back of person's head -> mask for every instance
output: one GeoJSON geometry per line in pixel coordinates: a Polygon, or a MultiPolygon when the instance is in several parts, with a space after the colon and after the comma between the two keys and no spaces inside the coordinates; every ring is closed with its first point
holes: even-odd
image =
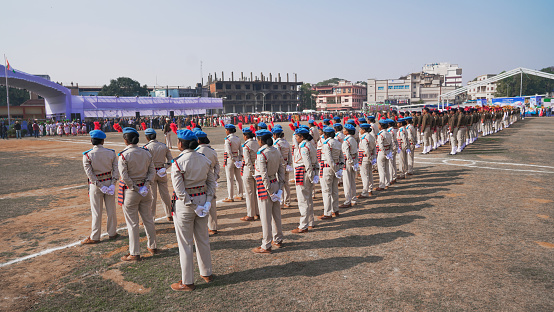
{"type": "Polygon", "coordinates": [[[133,132],[131,133],[127,133],[123,134],[124,139],[129,143],[132,144],[138,144],[139,142],[139,136],[137,133],[133,133],[133,132]]]}

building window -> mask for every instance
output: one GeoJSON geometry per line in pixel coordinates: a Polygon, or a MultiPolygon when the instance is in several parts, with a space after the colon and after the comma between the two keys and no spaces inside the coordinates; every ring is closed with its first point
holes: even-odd
{"type": "Polygon", "coordinates": [[[282,90],[286,90],[286,85],[282,85],[282,90]]]}
{"type": "Polygon", "coordinates": [[[236,84],[235,87],[235,89],[240,90],[241,89],[241,85],[240,84],[236,84]]]}
{"type": "Polygon", "coordinates": [[[278,85],[273,85],[273,89],[276,90],[278,89],[278,85]]]}
{"type": "Polygon", "coordinates": [[[248,83],[246,86],[245,84],[245,89],[249,90],[250,89],[250,85],[248,83]]]}
{"type": "Polygon", "coordinates": [[[275,100],[279,97],[277,95],[273,95],[273,99],[275,100]]]}
{"type": "Polygon", "coordinates": [[[288,97],[285,93],[283,96],[283,100],[286,100],[288,97]]]}
{"type": "Polygon", "coordinates": [[[378,87],[378,90],[384,90],[384,87],[378,87]]]}
{"type": "Polygon", "coordinates": [[[242,96],[240,95],[236,95],[236,100],[242,100],[242,96]]]}
{"type": "Polygon", "coordinates": [[[226,89],[231,89],[231,84],[226,84],[226,89]]]}
{"type": "Polygon", "coordinates": [[[250,100],[251,99],[251,95],[249,94],[245,96],[246,101],[247,100],[250,100]]]}

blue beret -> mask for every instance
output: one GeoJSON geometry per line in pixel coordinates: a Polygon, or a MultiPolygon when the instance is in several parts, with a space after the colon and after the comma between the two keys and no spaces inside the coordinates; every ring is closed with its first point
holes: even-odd
{"type": "Polygon", "coordinates": [[[325,126],[323,129],[323,132],[328,133],[335,132],[333,128],[329,126],[325,126]]]}
{"type": "Polygon", "coordinates": [[[352,124],[355,125],[355,121],[353,119],[349,119],[347,122],[348,124],[352,124]]]}
{"type": "Polygon", "coordinates": [[[365,123],[366,121],[367,120],[363,117],[362,117],[357,120],[361,123],[365,123]]]}
{"type": "Polygon", "coordinates": [[[370,120],[374,120],[375,118],[375,116],[368,116],[366,117],[370,120]]]}
{"type": "Polygon", "coordinates": [[[309,126],[305,125],[300,125],[300,128],[304,128],[309,130],[310,129],[309,126]]]}
{"type": "Polygon", "coordinates": [[[226,124],[225,127],[225,129],[236,129],[235,125],[231,124],[226,124]]]}
{"type": "Polygon", "coordinates": [[[336,123],[332,126],[335,127],[341,127],[343,126],[339,123],[336,123]]]}
{"type": "Polygon", "coordinates": [[[259,122],[261,123],[258,123],[258,127],[260,128],[267,129],[267,125],[263,122],[259,122]]]}
{"type": "Polygon", "coordinates": [[[327,119],[327,118],[322,121],[324,122],[329,122],[330,120],[331,119],[327,119]]]}
{"type": "Polygon", "coordinates": [[[410,117],[405,117],[404,120],[406,121],[410,121],[414,118],[410,117]]]}
{"type": "Polygon", "coordinates": [[[386,119],[382,119],[378,121],[380,122],[378,123],[383,124],[388,124],[388,121],[386,119]]]}
{"type": "Polygon", "coordinates": [[[243,134],[250,133],[252,133],[252,131],[249,127],[247,128],[243,128],[242,130],[243,134]]]}
{"type": "Polygon", "coordinates": [[[177,133],[178,138],[184,140],[197,140],[197,136],[195,135],[193,131],[186,129],[184,130],[178,130],[177,133]]]}
{"type": "Polygon", "coordinates": [[[352,125],[348,123],[344,125],[344,128],[348,130],[355,131],[355,127],[352,125]]]}
{"type": "Polygon", "coordinates": [[[278,134],[283,132],[282,128],[278,127],[275,127],[270,131],[274,134],[278,134]]]}
{"type": "Polygon", "coordinates": [[[271,132],[265,129],[261,129],[261,130],[256,131],[256,133],[255,133],[257,137],[259,137],[267,135],[271,135],[271,132]]]}
{"type": "Polygon", "coordinates": [[[337,116],[333,117],[334,120],[341,120],[341,118],[337,116]]]}
{"type": "Polygon", "coordinates": [[[198,138],[205,138],[207,137],[207,133],[204,132],[200,130],[196,130],[198,131],[193,131],[193,132],[196,136],[198,138]]]}
{"type": "Polygon", "coordinates": [[[137,130],[131,127],[126,127],[121,130],[123,130],[123,134],[131,133],[135,133],[138,134],[137,130]]]}
{"type": "Polygon", "coordinates": [[[398,118],[396,122],[399,123],[397,122],[401,122],[405,120],[404,118],[398,118]]]}
{"type": "Polygon", "coordinates": [[[274,128],[278,128],[282,129],[282,126],[279,124],[278,124],[274,126],[274,128]]]}
{"type": "Polygon", "coordinates": [[[362,123],[361,125],[360,123],[360,128],[364,128],[364,129],[372,127],[371,126],[371,125],[366,123],[362,123]]]}
{"type": "Polygon", "coordinates": [[[303,127],[299,127],[301,128],[297,128],[295,131],[295,134],[305,134],[309,133],[309,130],[303,127]]]}
{"type": "Polygon", "coordinates": [[[145,130],[145,134],[148,135],[156,134],[155,130],[151,128],[149,128],[145,130]]]}
{"type": "Polygon", "coordinates": [[[386,119],[387,123],[391,124],[389,123],[395,123],[395,121],[391,119],[386,119]]]}
{"type": "Polygon", "coordinates": [[[311,119],[307,122],[313,124],[316,122],[312,119],[311,119]]]}
{"type": "Polygon", "coordinates": [[[106,134],[103,131],[99,130],[93,130],[89,133],[91,137],[91,138],[100,139],[104,139],[106,138],[106,134]]]}

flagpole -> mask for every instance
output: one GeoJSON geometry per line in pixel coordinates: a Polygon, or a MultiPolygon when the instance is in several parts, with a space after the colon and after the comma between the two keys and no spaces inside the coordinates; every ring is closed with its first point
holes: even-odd
{"type": "Polygon", "coordinates": [[[5,63],[5,70],[6,88],[7,105],[8,119],[8,125],[7,127],[9,131],[10,125],[10,113],[9,94],[8,78],[7,63],[7,59],[4,53],[5,63]]]}

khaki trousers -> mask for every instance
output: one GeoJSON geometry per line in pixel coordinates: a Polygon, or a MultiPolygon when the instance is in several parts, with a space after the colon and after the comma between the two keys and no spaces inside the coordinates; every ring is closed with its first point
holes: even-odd
{"type": "Polygon", "coordinates": [[[181,276],[182,284],[194,284],[193,242],[196,246],[196,253],[199,270],[201,276],[208,276],[212,275],[211,255],[208,230],[208,217],[198,217],[194,211],[198,205],[197,198],[205,202],[207,196],[203,195],[192,198],[194,203],[186,204],[181,200],[177,200],[175,205],[174,222],[175,229],[179,251],[182,278],[181,276]]]}
{"type": "Polygon", "coordinates": [[[410,149],[411,153],[409,154],[407,154],[407,173],[412,174],[413,174],[414,162],[414,155],[415,145],[410,145],[410,149]]]}
{"type": "Polygon", "coordinates": [[[371,162],[370,160],[363,160],[361,165],[360,168],[360,172],[363,186],[361,194],[363,196],[369,196],[369,193],[372,192],[373,188],[373,178],[371,162]]]}
{"type": "Polygon", "coordinates": [[[408,170],[407,157],[408,159],[406,150],[401,150],[401,153],[398,154],[399,158],[399,165],[398,170],[400,178],[401,177],[405,177],[408,170]]]}
{"type": "Polygon", "coordinates": [[[308,226],[314,226],[314,213],[312,193],[313,193],[314,185],[310,180],[306,173],[304,173],[304,181],[303,185],[296,185],[296,190],[299,210],[301,215],[298,229],[299,228],[304,230],[308,228],[308,226]]]}
{"type": "Polygon", "coordinates": [[[325,167],[323,170],[323,176],[321,181],[321,185],[323,197],[324,211],[324,215],[331,216],[333,212],[339,212],[339,193],[338,186],[339,180],[331,168],[325,167]]]}
{"type": "Polygon", "coordinates": [[[463,145],[465,142],[464,133],[465,135],[466,128],[464,127],[460,127],[457,132],[456,140],[457,140],[458,145],[458,149],[461,149],[463,145]]]}
{"type": "Polygon", "coordinates": [[[438,143],[439,128],[438,128],[435,130],[431,131],[431,138],[432,140],[431,145],[432,147],[437,146],[438,146],[439,141],[438,143]]]}
{"type": "Polygon", "coordinates": [[[279,244],[283,239],[281,219],[281,210],[279,201],[275,202],[271,201],[270,195],[276,193],[278,190],[278,183],[276,182],[271,184],[270,190],[268,190],[268,198],[264,200],[258,199],[258,205],[260,212],[260,219],[262,226],[262,242],[261,247],[265,249],[270,249],[272,240],[279,244]]]}
{"type": "Polygon", "coordinates": [[[391,180],[395,180],[397,177],[397,168],[396,164],[397,154],[395,150],[392,155],[393,155],[392,159],[389,160],[389,168],[388,166],[389,172],[389,176],[391,180]]]}
{"type": "Polygon", "coordinates": [[[130,255],[140,255],[139,228],[139,213],[145,228],[146,235],[148,239],[148,247],[152,249],[156,249],[156,236],[153,219],[151,213],[151,208],[152,196],[151,191],[144,197],[137,192],[126,188],[124,202],[122,207],[126,222],[129,234],[129,249],[130,255]]]}
{"type": "Polygon", "coordinates": [[[284,199],[283,203],[286,205],[290,205],[291,201],[291,191],[289,180],[290,172],[286,171],[285,172],[285,181],[283,189],[283,193],[284,199]]]}
{"type": "MultiPolygon", "coordinates": [[[[116,235],[117,218],[116,215],[116,205],[115,201],[116,195],[108,195],[101,192],[100,188],[90,183],[89,188],[89,197],[91,206],[92,220],[92,230],[90,235],[90,239],[95,240],[100,240],[101,233],[102,213],[103,207],[105,204],[107,217],[107,231],[109,236],[113,236],[116,235]]],[[[99,185],[109,186],[112,183],[105,181],[109,183],[99,185]]]]}
{"type": "Polygon", "coordinates": [[[209,211],[208,220],[208,226],[209,230],[216,231],[218,230],[217,213],[216,201],[216,197],[214,196],[211,202],[211,206],[209,211]]]}
{"type": "Polygon", "coordinates": [[[258,203],[257,196],[257,186],[255,178],[249,173],[244,172],[243,179],[244,187],[246,191],[246,201],[247,217],[253,217],[259,215],[258,203]]]}
{"type": "Polygon", "coordinates": [[[377,165],[379,176],[379,186],[380,188],[384,188],[389,185],[390,185],[389,166],[389,161],[390,160],[386,159],[384,151],[380,151],[378,154],[377,159],[377,165]]]}
{"type": "Polygon", "coordinates": [[[173,148],[171,139],[172,137],[172,131],[169,132],[165,134],[165,138],[166,146],[170,149],[172,149],[173,148]]]}
{"type": "Polygon", "coordinates": [[[343,171],[343,184],[345,196],[345,200],[344,204],[347,205],[351,204],[351,203],[356,201],[356,176],[357,172],[353,169],[352,165],[348,164],[347,164],[345,169],[343,171]]]}
{"type": "Polygon", "coordinates": [[[425,150],[426,151],[430,150],[430,149],[432,145],[431,138],[431,134],[430,127],[426,127],[424,130],[424,135],[423,139],[424,143],[425,150]]]}
{"type": "Polygon", "coordinates": [[[229,162],[225,167],[226,176],[229,199],[233,199],[234,195],[234,188],[235,186],[233,182],[235,182],[238,190],[238,196],[242,197],[244,192],[243,188],[242,179],[240,173],[240,169],[236,167],[233,161],[229,159],[228,162],[229,162]]]}
{"type": "Polygon", "coordinates": [[[163,177],[159,177],[156,173],[154,181],[151,184],[152,193],[153,199],[151,206],[151,212],[153,220],[154,220],[156,216],[157,196],[158,190],[162,201],[166,217],[171,217],[171,198],[169,194],[167,179],[167,174],[163,177]]]}

